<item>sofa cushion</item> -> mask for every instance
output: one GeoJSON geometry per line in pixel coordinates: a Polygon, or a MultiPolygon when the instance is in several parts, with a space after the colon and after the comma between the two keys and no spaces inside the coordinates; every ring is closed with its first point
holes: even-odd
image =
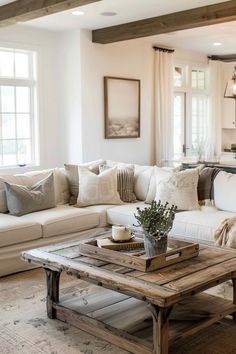
{"type": "Polygon", "coordinates": [[[231,217],[236,215],[233,213],[218,210],[213,207],[202,207],[201,210],[191,211],[187,211],[176,213],[174,222],[172,230],[170,231],[170,235],[179,238],[193,239],[198,242],[208,242],[215,243],[214,237],[214,233],[217,228],[226,218],[231,217]]]}
{"type": "Polygon", "coordinates": [[[135,194],[138,200],[142,201],[146,200],[147,195],[151,178],[152,173],[153,171],[153,167],[151,166],[147,166],[135,165],[135,174],[134,179],[135,177],[134,190],[135,194]]]}
{"type": "Polygon", "coordinates": [[[219,209],[232,212],[236,212],[236,174],[229,173],[222,171],[220,172],[219,172],[215,178],[214,183],[214,196],[215,206],[219,209]]]}
{"type": "Polygon", "coordinates": [[[38,222],[42,227],[43,237],[49,237],[59,235],[67,234],[81,231],[96,227],[99,225],[99,214],[85,209],[76,208],[72,206],[66,205],[61,205],[54,208],[42,211],[35,212],[21,217],[22,220],[34,222],[38,222]]]}
{"type": "Polygon", "coordinates": [[[2,247],[20,243],[33,240],[38,239],[42,237],[42,229],[40,224],[36,221],[22,220],[24,219],[20,218],[6,214],[0,214],[0,247],[2,247]]]}
{"type": "Polygon", "coordinates": [[[142,209],[148,206],[143,202],[136,202],[138,203],[127,204],[119,206],[117,206],[107,210],[107,220],[109,224],[114,225],[114,224],[129,225],[133,226],[133,224],[137,225],[137,221],[133,214],[137,212],[137,207],[139,207],[142,209]]]}
{"type": "Polygon", "coordinates": [[[111,205],[91,205],[93,206],[89,206],[82,209],[97,213],[99,214],[99,227],[104,227],[108,226],[107,215],[108,208],[109,209],[116,207],[117,206],[111,205]]]}

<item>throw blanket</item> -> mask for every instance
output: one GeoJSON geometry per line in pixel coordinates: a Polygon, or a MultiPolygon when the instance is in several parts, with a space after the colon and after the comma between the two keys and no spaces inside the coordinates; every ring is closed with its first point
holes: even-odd
{"type": "Polygon", "coordinates": [[[198,196],[199,204],[201,205],[205,205],[209,206],[214,204],[214,180],[217,175],[221,170],[219,168],[205,167],[200,173],[198,184],[198,196]]]}
{"type": "Polygon", "coordinates": [[[214,236],[217,245],[222,246],[230,247],[232,248],[236,248],[236,216],[233,217],[225,219],[217,229],[214,236]]]}

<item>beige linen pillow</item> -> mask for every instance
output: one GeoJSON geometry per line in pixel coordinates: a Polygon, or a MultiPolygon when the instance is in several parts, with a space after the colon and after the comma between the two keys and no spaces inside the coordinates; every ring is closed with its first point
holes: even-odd
{"type": "Polygon", "coordinates": [[[79,167],[79,193],[77,201],[77,206],[82,207],[91,205],[106,204],[122,204],[119,194],[117,190],[117,168],[115,167],[104,171],[97,175],[88,169],[84,167],[79,167]]]}
{"type": "Polygon", "coordinates": [[[79,178],[78,167],[85,167],[91,171],[96,174],[99,174],[99,166],[106,163],[106,161],[101,159],[98,160],[78,165],[74,164],[64,164],[67,178],[69,183],[69,188],[71,196],[70,197],[69,204],[72,205],[76,204],[79,192],[79,178]]]}
{"type": "Polygon", "coordinates": [[[53,172],[49,176],[30,187],[23,186],[12,184],[5,182],[5,187],[7,203],[8,209],[10,214],[16,216],[20,216],[37,211],[38,211],[55,207],[55,202],[54,181],[53,172]]]}
{"type": "Polygon", "coordinates": [[[191,169],[178,172],[174,172],[166,170],[162,168],[155,167],[156,185],[156,193],[155,200],[157,201],[161,200],[162,204],[167,202],[172,205],[173,204],[177,206],[178,210],[194,210],[199,209],[197,189],[198,182],[199,176],[199,171],[196,169],[191,169]]]}
{"type": "MultiPolygon", "coordinates": [[[[123,165],[122,167],[118,165],[117,168],[117,189],[119,193],[120,197],[123,202],[131,203],[136,201],[136,197],[134,191],[134,165],[123,165]]],[[[101,165],[100,168],[100,173],[106,170],[111,168],[111,166],[105,165],[101,165]]]]}

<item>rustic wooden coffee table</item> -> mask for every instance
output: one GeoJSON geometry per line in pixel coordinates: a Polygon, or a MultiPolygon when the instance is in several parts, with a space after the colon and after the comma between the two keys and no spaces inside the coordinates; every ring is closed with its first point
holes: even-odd
{"type": "Polygon", "coordinates": [[[228,249],[200,245],[200,252],[198,257],[178,263],[153,272],[145,273],[108,262],[79,255],[79,240],[27,251],[22,254],[23,259],[39,264],[45,269],[47,281],[47,312],[49,318],[56,318],[91,333],[135,354],[166,354],[170,345],[174,345],[175,341],[205,328],[229,315],[236,321],[236,251],[228,249]],[[91,287],[99,290],[79,297],[72,296],[65,301],[59,295],[59,281],[61,272],[97,285],[91,287]],[[232,280],[233,286],[233,302],[204,293],[204,291],[228,280],[232,280]]]}

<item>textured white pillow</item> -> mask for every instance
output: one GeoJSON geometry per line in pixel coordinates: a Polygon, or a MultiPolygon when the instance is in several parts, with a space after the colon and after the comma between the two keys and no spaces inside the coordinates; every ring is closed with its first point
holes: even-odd
{"type": "Polygon", "coordinates": [[[161,200],[162,204],[163,203],[167,202],[172,205],[173,204],[177,206],[178,210],[194,210],[199,209],[197,187],[199,177],[199,173],[197,169],[192,169],[176,172],[171,171],[161,168],[155,167],[156,185],[156,193],[155,200],[157,201],[161,200]]]}
{"type": "Polygon", "coordinates": [[[97,175],[84,167],[78,167],[79,175],[79,193],[77,201],[77,206],[82,207],[90,205],[107,204],[122,204],[119,194],[117,190],[117,168],[115,167],[109,169],[104,171],[97,175]]]}
{"type": "Polygon", "coordinates": [[[215,207],[219,209],[232,212],[236,212],[236,174],[234,174],[228,173],[224,171],[220,171],[215,178],[214,183],[214,195],[215,207]]]}
{"type": "MultiPolygon", "coordinates": [[[[155,199],[156,193],[156,182],[155,169],[153,169],[153,170],[150,181],[147,196],[145,202],[145,203],[150,204],[155,199]]],[[[162,169],[172,172],[179,172],[181,170],[181,166],[177,166],[179,167],[162,167],[162,169]]]]}

